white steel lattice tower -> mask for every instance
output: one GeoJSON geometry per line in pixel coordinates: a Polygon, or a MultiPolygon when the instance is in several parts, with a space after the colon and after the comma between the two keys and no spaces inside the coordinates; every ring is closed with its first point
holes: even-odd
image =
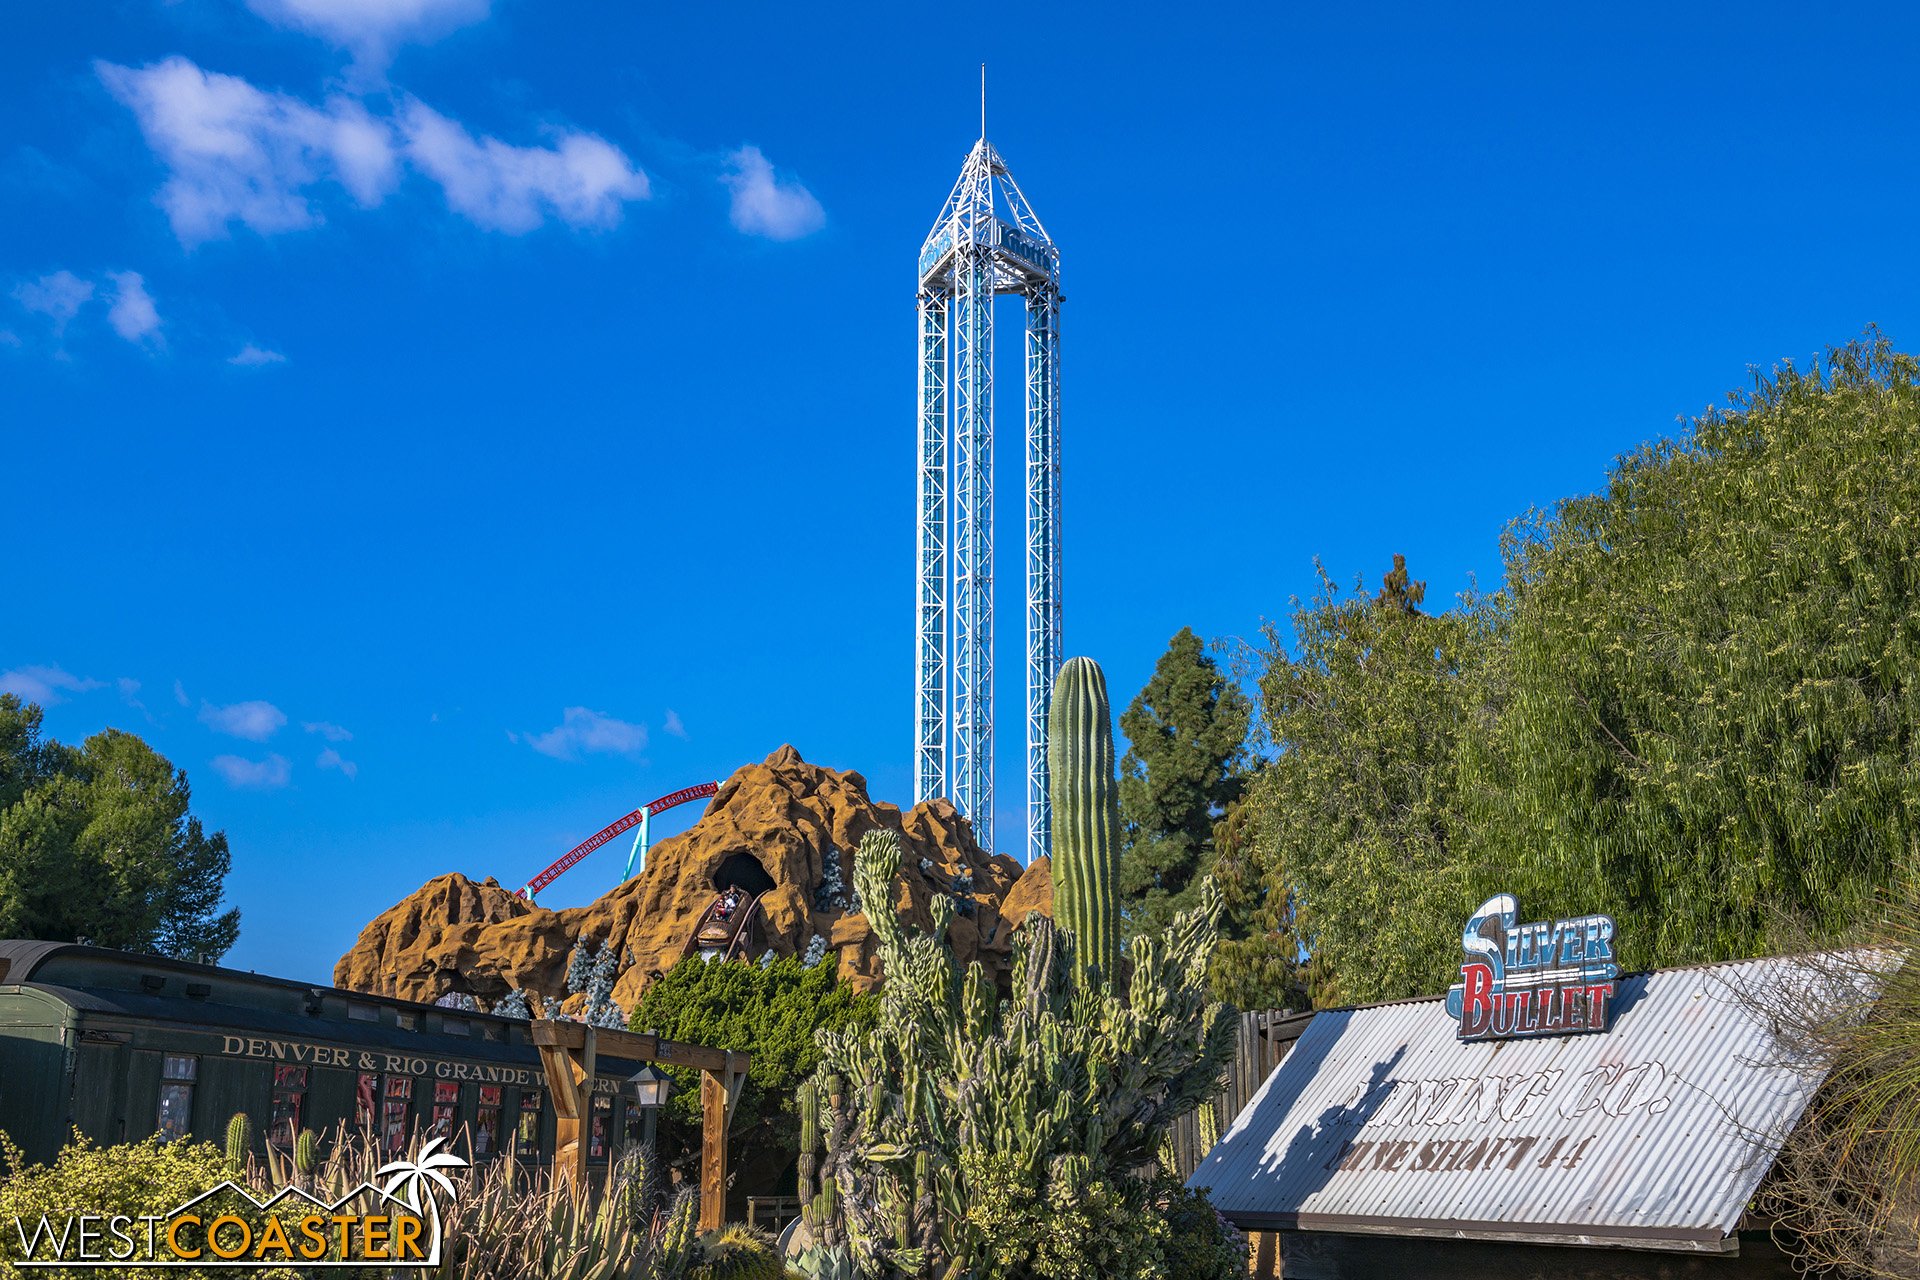
{"type": "Polygon", "coordinates": [[[1046,750],[1048,700],[1061,659],[1060,531],[1059,253],[983,131],[919,256],[918,497],[916,663],[916,800],[948,796],[972,823],[982,844],[991,848],[994,810],[993,703],[993,302],[1001,294],[1025,300],[1025,591],[1027,859],[1050,852],[1050,822],[1046,750]]]}

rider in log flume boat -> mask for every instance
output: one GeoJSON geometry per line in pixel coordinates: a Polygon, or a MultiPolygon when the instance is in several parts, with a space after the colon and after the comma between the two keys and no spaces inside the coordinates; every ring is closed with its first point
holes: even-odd
{"type": "Polygon", "coordinates": [[[732,920],[739,908],[740,894],[737,887],[729,887],[715,898],[705,915],[704,921],[698,931],[697,941],[700,946],[724,947],[731,941],[734,930],[732,920]]]}

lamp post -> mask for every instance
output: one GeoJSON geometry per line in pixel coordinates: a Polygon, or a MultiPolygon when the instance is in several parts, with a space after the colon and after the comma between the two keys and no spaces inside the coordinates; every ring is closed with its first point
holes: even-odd
{"type": "Polygon", "coordinates": [[[670,1096],[673,1082],[669,1076],[649,1063],[626,1082],[642,1117],[642,1142],[650,1153],[654,1147],[658,1113],[670,1096]]]}

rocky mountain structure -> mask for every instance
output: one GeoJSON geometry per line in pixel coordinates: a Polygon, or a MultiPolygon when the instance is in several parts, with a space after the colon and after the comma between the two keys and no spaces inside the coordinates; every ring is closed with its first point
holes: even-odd
{"type": "Polygon", "coordinates": [[[616,1003],[630,1010],[646,984],[688,954],[690,938],[719,891],[732,884],[757,894],[757,945],[783,955],[833,950],[841,977],[864,991],[880,980],[872,933],[854,898],[852,856],[862,836],[880,827],[899,833],[907,849],[891,910],[924,929],[935,895],[950,895],[960,910],[948,935],[960,961],[980,960],[998,975],[1009,968],[1013,926],[1031,911],[1051,912],[1052,886],[1044,860],[1025,872],[1013,858],[983,852],[967,823],[946,799],[921,803],[908,810],[870,799],[863,776],[810,764],[785,745],[761,763],[742,767],[720,789],[695,827],[652,846],[645,871],[585,907],[551,910],[520,898],[491,878],[478,882],[456,873],[437,877],[372,921],[335,968],[336,986],[426,1002],[461,991],[489,1006],[512,989],[525,990],[550,1006],[564,995],[569,952],[583,938],[634,955],[613,992],[616,1003]]]}

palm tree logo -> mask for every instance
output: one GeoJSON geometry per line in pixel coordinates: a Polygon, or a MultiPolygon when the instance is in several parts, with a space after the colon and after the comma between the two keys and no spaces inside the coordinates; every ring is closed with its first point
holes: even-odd
{"type": "Polygon", "coordinates": [[[381,1167],[374,1176],[388,1179],[382,1191],[383,1195],[405,1205],[417,1216],[426,1216],[432,1225],[431,1236],[433,1243],[431,1262],[437,1262],[442,1231],[442,1223],[435,1189],[443,1191],[450,1203],[457,1197],[456,1186],[443,1170],[468,1168],[468,1160],[441,1148],[447,1140],[443,1137],[435,1137],[428,1141],[412,1160],[398,1160],[381,1167]]]}

